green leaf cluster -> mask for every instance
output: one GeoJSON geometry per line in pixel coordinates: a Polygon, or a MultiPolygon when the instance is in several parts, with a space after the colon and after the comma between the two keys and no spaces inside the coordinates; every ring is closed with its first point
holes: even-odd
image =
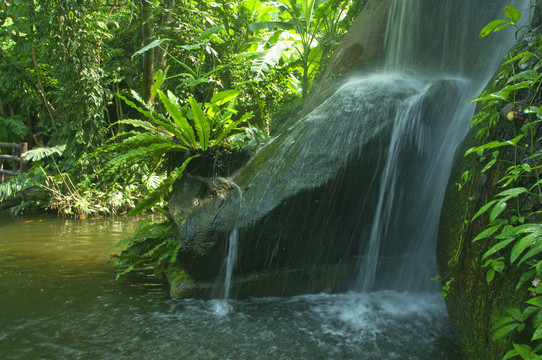
{"type": "Polygon", "coordinates": [[[141,222],[135,234],[134,235],[123,239],[113,246],[112,249],[124,249],[118,254],[112,255],[115,259],[115,266],[124,268],[124,270],[117,275],[117,278],[137,268],[147,265],[153,266],[155,275],[160,275],[175,262],[180,246],[174,239],[172,229],[169,221],[166,221],[157,223],[141,222]]]}
{"type": "Polygon", "coordinates": [[[482,104],[481,110],[472,118],[471,127],[479,128],[476,137],[482,144],[466,151],[465,156],[478,156],[481,163],[486,163],[479,171],[480,177],[493,168],[493,174],[499,175],[493,184],[500,187],[501,191],[479,208],[474,215],[466,220],[466,224],[483,223],[485,227],[472,241],[483,242],[487,249],[482,257],[483,267],[487,269],[487,282],[491,283],[498,276],[506,276],[508,267],[514,267],[521,275],[515,291],[528,291],[531,297],[525,304],[509,309],[507,314],[493,325],[494,340],[515,336],[520,333],[529,336],[530,342],[526,344],[515,342],[503,358],[541,359],[542,354],[542,287],[539,282],[542,277],[542,193],[540,176],[542,167],[542,137],[539,130],[542,124],[541,88],[542,84],[542,37],[531,30],[520,26],[521,14],[517,8],[508,5],[505,9],[505,19],[493,21],[483,28],[480,34],[481,38],[509,27],[527,33],[532,42],[526,47],[515,49],[509,54],[501,67],[501,71],[488,89],[480,94],[474,101],[482,104]],[[514,127],[514,138],[488,141],[488,136],[497,134],[494,129],[504,126],[514,127]],[[525,286],[529,281],[532,286],[525,286]],[[509,122],[506,126],[501,122],[509,122]]]}

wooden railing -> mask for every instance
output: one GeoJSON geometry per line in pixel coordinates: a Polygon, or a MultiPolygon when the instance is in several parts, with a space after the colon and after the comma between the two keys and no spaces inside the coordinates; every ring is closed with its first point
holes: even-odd
{"type": "Polygon", "coordinates": [[[0,147],[6,147],[11,148],[11,155],[0,154],[0,183],[4,183],[5,175],[14,176],[21,174],[25,169],[25,162],[22,156],[28,149],[28,145],[25,141],[19,144],[11,143],[4,143],[0,142],[0,147]],[[4,169],[4,161],[6,160],[11,161],[11,169],[9,170],[4,169]]]}

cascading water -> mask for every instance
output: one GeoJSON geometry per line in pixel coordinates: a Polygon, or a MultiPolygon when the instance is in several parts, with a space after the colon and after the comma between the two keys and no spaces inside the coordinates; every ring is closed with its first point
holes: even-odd
{"type": "MultiPolygon", "coordinates": [[[[362,253],[355,289],[365,292],[383,288],[414,291],[429,290],[433,287],[429,281],[436,267],[435,246],[440,209],[455,149],[465,134],[468,120],[474,109],[470,102],[485,85],[508,47],[503,45],[503,39],[482,43],[476,40],[480,29],[493,18],[486,16],[488,7],[504,8],[504,2],[496,1],[489,5],[479,1],[436,2],[413,0],[391,1],[386,38],[387,53],[383,73],[401,77],[402,81],[407,76],[417,92],[397,105],[390,140],[383,159],[379,193],[368,242],[362,253]],[[418,155],[413,159],[403,155],[413,150],[418,155]],[[433,102],[428,112],[427,101],[433,102]],[[443,15],[451,20],[443,21],[443,15]],[[375,283],[378,272],[380,280],[375,283]],[[399,253],[394,248],[402,248],[399,253]]],[[[528,6],[529,1],[516,1],[513,6],[528,6]]],[[[514,40],[511,35],[504,42],[512,46],[514,40]]]]}
{"type": "MultiPolygon", "coordinates": [[[[222,268],[223,277],[222,298],[222,302],[215,303],[215,311],[217,314],[224,315],[230,311],[230,307],[227,302],[230,298],[231,288],[234,270],[237,262],[238,250],[239,231],[237,225],[235,225],[228,238],[227,244],[226,255],[222,268]]],[[[243,206],[243,196],[241,188],[231,180],[227,182],[238,192],[239,204],[238,213],[242,212],[243,206]]]]}
{"type": "MultiPolygon", "coordinates": [[[[292,124],[253,158],[252,162],[231,177],[243,190],[244,206],[239,213],[232,204],[226,211],[221,208],[215,217],[223,216],[223,224],[236,223],[227,230],[229,249],[224,252],[225,261],[219,276],[224,282],[224,293],[228,298],[233,274],[251,274],[256,272],[313,269],[308,282],[319,282],[332,265],[345,266],[339,272],[353,274],[346,285],[339,288],[365,292],[391,290],[416,292],[437,290],[437,285],[430,280],[436,275],[435,247],[440,210],[455,150],[468,129],[468,121],[474,110],[471,100],[484,88],[506,52],[516,41],[513,32],[503,32],[482,40],[477,37],[483,26],[501,15],[505,5],[513,5],[525,12],[529,6],[529,0],[485,2],[481,0],[389,0],[384,55],[379,66],[352,76],[331,96],[308,116],[292,124]]],[[[301,291],[317,291],[310,284],[301,291]]],[[[328,286],[333,289],[334,274],[328,286]]]]}

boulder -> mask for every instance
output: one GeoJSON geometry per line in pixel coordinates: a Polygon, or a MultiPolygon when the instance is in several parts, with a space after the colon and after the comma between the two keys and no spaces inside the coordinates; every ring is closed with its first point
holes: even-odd
{"type": "MultiPolygon", "coordinates": [[[[332,291],[345,290],[357,274],[356,266],[369,238],[381,185],[383,154],[387,153],[398,107],[408,98],[419,98],[419,92],[424,91],[425,97],[421,106],[422,120],[430,131],[433,118],[443,110],[439,99],[455,88],[452,81],[443,81],[427,85],[410,78],[385,75],[372,75],[352,79],[312,113],[289,127],[264,147],[241,169],[228,179],[186,176],[175,184],[169,204],[171,221],[181,248],[178,258],[181,265],[193,279],[207,289],[209,283],[221,278],[231,236],[235,233],[238,250],[233,287],[237,278],[239,293],[250,294],[246,289],[256,289],[252,283],[259,283],[255,292],[261,295],[280,295],[328,290],[332,291]],[[270,280],[267,286],[261,284],[265,279],[270,280]],[[282,280],[272,284],[273,278],[282,280]]],[[[411,139],[400,153],[398,161],[401,165],[397,171],[407,173],[415,170],[424,154],[418,150],[411,139]]],[[[397,256],[409,244],[402,242],[387,249],[389,256],[397,256]]],[[[181,294],[181,290],[171,292],[181,294]]]]}

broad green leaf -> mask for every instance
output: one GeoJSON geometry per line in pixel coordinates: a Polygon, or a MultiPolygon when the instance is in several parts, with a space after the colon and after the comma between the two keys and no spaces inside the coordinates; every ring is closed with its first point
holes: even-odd
{"type": "Polygon", "coordinates": [[[508,91],[517,91],[515,90],[530,88],[532,84],[532,81],[525,81],[517,84],[511,85],[506,86],[505,89],[508,91]]]}
{"type": "Polygon", "coordinates": [[[531,341],[542,339],[542,325],[541,327],[537,327],[531,339],[531,341]]]}
{"type": "Polygon", "coordinates": [[[490,236],[498,230],[502,225],[503,224],[498,224],[486,229],[476,236],[473,240],[473,242],[486,238],[490,236]]]}
{"type": "Polygon", "coordinates": [[[245,121],[249,120],[253,115],[253,114],[254,113],[250,112],[249,113],[245,113],[240,119],[234,122],[233,122],[225,128],[223,130],[218,137],[217,136],[216,142],[220,143],[221,142],[240,124],[245,121]]]}
{"type": "Polygon", "coordinates": [[[210,133],[210,127],[207,116],[206,116],[201,107],[201,106],[194,98],[190,97],[189,100],[193,115],[194,115],[194,126],[198,135],[199,140],[199,144],[202,151],[207,151],[209,145],[210,133]]]}
{"type": "Polygon", "coordinates": [[[253,60],[251,68],[251,72],[255,74],[255,77],[258,81],[263,79],[265,73],[271,71],[272,67],[276,65],[280,60],[284,51],[285,51],[287,47],[286,42],[282,41],[279,41],[266,51],[263,54],[263,55],[253,60]]]}
{"type": "Polygon", "coordinates": [[[539,307],[539,308],[542,307],[542,296],[538,296],[533,298],[532,298],[526,301],[527,304],[533,305],[539,307]]]}
{"type": "Polygon", "coordinates": [[[534,54],[531,52],[521,52],[521,53],[515,56],[503,63],[503,65],[513,62],[518,61],[516,60],[522,59],[522,62],[526,61],[531,58],[534,54]]]}
{"type": "Polygon", "coordinates": [[[542,235],[542,224],[534,223],[530,223],[526,224],[520,225],[514,228],[514,232],[519,233],[517,234],[530,233],[534,233],[538,235],[538,236],[542,235]]]}
{"type": "Polygon", "coordinates": [[[312,21],[313,12],[314,10],[315,0],[301,0],[301,3],[305,19],[306,29],[306,30],[308,34],[312,21]]]}
{"type": "Polygon", "coordinates": [[[523,80],[528,81],[530,85],[538,76],[538,72],[534,70],[525,70],[508,78],[507,83],[508,84],[523,80]]]}
{"type": "Polygon", "coordinates": [[[195,39],[198,41],[204,40],[208,38],[212,35],[222,30],[224,30],[224,27],[222,26],[215,26],[205,31],[197,38],[195,39]]]}
{"type": "Polygon", "coordinates": [[[520,325],[517,323],[512,323],[502,327],[495,332],[493,336],[493,339],[496,340],[500,339],[507,335],[518,327],[520,325]]]}
{"type": "Polygon", "coordinates": [[[66,145],[58,145],[53,147],[40,147],[32,149],[23,154],[22,156],[25,160],[30,161],[38,161],[44,158],[55,154],[62,155],[66,148],[66,145]]]}
{"type": "Polygon", "coordinates": [[[505,210],[507,206],[506,202],[501,200],[493,207],[490,213],[490,223],[493,223],[500,214],[505,210]]]}
{"type": "Polygon", "coordinates": [[[163,43],[169,41],[169,39],[156,39],[133,54],[131,58],[133,59],[133,58],[146,52],[159,46],[163,43]]]}
{"type": "Polygon", "coordinates": [[[495,270],[493,269],[489,269],[487,272],[486,277],[486,281],[489,285],[494,278],[495,274],[495,270]]]}
{"type": "Polygon", "coordinates": [[[200,49],[202,45],[202,43],[197,43],[199,44],[184,45],[178,46],[181,48],[188,51],[200,49]]]}
{"type": "Polygon", "coordinates": [[[514,263],[521,253],[522,253],[528,248],[532,246],[538,245],[538,243],[537,234],[530,234],[518,240],[517,240],[512,249],[510,257],[510,263],[514,263]]]}
{"type": "Polygon", "coordinates": [[[508,351],[503,358],[503,360],[508,360],[514,357],[518,356],[518,354],[516,350],[512,349],[513,350],[508,351]]]}
{"type": "Polygon", "coordinates": [[[211,98],[211,103],[220,106],[228,102],[237,97],[240,93],[239,91],[235,90],[227,90],[225,91],[219,92],[213,95],[212,100],[211,98]]]}
{"type": "Polygon", "coordinates": [[[538,244],[534,246],[531,246],[531,249],[522,257],[518,263],[518,266],[529,259],[541,253],[542,251],[542,244],[538,244]]]}
{"type": "Polygon", "coordinates": [[[504,10],[505,16],[514,24],[515,24],[520,20],[522,16],[520,11],[516,8],[512,6],[506,6],[504,10]]]}
{"type": "Polygon", "coordinates": [[[513,343],[513,347],[524,360],[535,360],[540,359],[537,355],[533,353],[532,349],[528,346],[526,345],[513,343]]]}
{"type": "Polygon", "coordinates": [[[471,220],[471,222],[484,213],[494,205],[497,201],[498,200],[493,200],[482,206],[479,210],[473,217],[471,220]]]}
{"type": "Polygon", "coordinates": [[[515,146],[524,136],[524,134],[520,134],[519,136],[511,140],[506,141],[502,142],[496,141],[491,142],[478,147],[469,149],[465,154],[465,156],[467,156],[472,153],[487,149],[491,149],[500,147],[505,146],[515,146]]]}
{"type": "Polygon", "coordinates": [[[488,257],[499,251],[507,246],[515,240],[514,238],[510,238],[512,239],[508,239],[501,241],[489,249],[483,256],[482,260],[484,260],[488,257]]]}
{"type": "Polygon", "coordinates": [[[163,72],[160,68],[155,74],[154,77],[154,82],[152,86],[151,87],[151,98],[155,99],[154,98],[156,95],[161,86],[166,79],[167,75],[167,72],[169,68],[168,66],[163,72]]]}
{"type": "Polygon", "coordinates": [[[480,38],[484,38],[485,37],[497,28],[500,27],[507,27],[512,25],[510,21],[506,20],[498,19],[493,21],[488,24],[481,30],[480,34],[480,38]]]}
{"type": "Polygon", "coordinates": [[[528,190],[526,188],[522,187],[516,187],[518,188],[514,188],[506,190],[498,194],[497,196],[502,197],[508,197],[508,198],[512,197],[516,197],[521,194],[524,193],[528,192],[528,190]]]}

